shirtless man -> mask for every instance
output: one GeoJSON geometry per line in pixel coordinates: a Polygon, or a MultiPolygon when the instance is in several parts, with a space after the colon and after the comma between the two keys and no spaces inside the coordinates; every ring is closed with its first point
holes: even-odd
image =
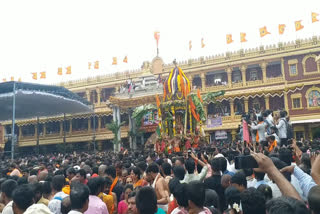
{"type": "Polygon", "coordinates": [[[157,197],[157,201],[158,207],[162,208],[166,212],[167,212],[169,200],[169,193],[168,188],[164,179],[160,174],[158,165],[154,163],[151,163],[146,170],[147,178],[147,180],[152,186],[155,190],[157,197]]]}

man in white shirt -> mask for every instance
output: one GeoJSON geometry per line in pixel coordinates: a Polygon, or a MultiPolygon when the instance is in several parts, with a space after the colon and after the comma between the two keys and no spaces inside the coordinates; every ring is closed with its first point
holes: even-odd
{"type": "Polygon", "coordinates": [[[280,147],[281,146],[286,145],[286,147],[288,143],[287,142],[287,128],[286,113],[283,111],[281,111],[280,114],[280,120],[279,120],[277,125],[276,126],[277,130],[278,128],[279,137],[281,141],[280,147]]]}
{"type": "MultiPolygon", "coordinates": [[[[30,185],[26,184],[24,184],[17,187],[16,188],[13,192],[12,197],[13,201],[12,208],[14,214],[21,214],[26,213],[26,211],[28,208],[32,207],[34,201],[33,200],[34,193],[30,185]]],[[[42,212],[30,212],[33,210],[31,210],[27,212],[27,213],[31,214],[32,213],[44,213],[42,212]]],[[[51,214],[50,210],[46,209],[46,214],[51,214]]]]}
{"type": "Polygon", "coordinates": [[[60,175],[57,175],[53,177],[52,182],[52,187],[53,193],[55,193],[52,199],[49,203],[48,206],[51,212],[52,212],[55,214],[61,214],[61,203],[64,198],[68,196],[68,195],[63,192],[62,191],[63,185],[64,187],[65,180],[64,176],[60,175]]]}
{"type": "Polygon", "coordinates": [[[183,183],[188,183],[192,181],[199,180],[197,181],[202,181],[205,179],[208,169],[208,168],[204,162],[203,162],[199,159],[193,154],[191,152],[191,158],[193,159],[188,159],[185,163],[185,167],[187,171],[187,172],[183,181],[183,183]],[[196,169],[195,166],[195,162],[196,162],[203,167],[200,173],[198,174],[195,173],[196,169]]]}
{"type": "Polygon", "coordinates": [[[86,185],[82,184],[78,183],[80,184],[75,184],[71,190],[70,195],[71,207],[71,211],[67,214],[81,214],[88,210],[89,202],[89,189],[86,185]]]}
{"type": "Polygon", "coordinates": [[[13,214],[12,203],[13,205],[12,196],[13,192],[16,188],[18,186],[16,181],[12,179],[9,179],[7,180],[1,184],[1,192],[2,190],[1,199],[1,203],[2,201],[5,205],[4,210],[3,208],[2,214],[13,214]]]}

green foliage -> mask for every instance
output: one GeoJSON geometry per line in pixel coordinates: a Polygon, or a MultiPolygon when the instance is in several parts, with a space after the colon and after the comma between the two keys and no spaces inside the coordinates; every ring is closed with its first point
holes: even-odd
{"type": "Polygon", "coordinates": [[[202,121],[206,121],[206,116],[204,110],[203,105],[197,95],[193,94],[191,95],[190,95],[194,104],[196,108],[196,112],[199,114],[201,122],[202,121]]]}
{"type": "Polygon", "coordinates": [[[113,143],[116,144],[118,144],[119,143],[118,136],[119,131],[122,125],[123,126],[125,123],[125,121],[124,121],[119,124],[118,125],[118,120],[114,121],[110,122],[112,123],[106,124],[106,126],[114,135],[113,143]]]}
{"type": "Polygon", "coordinates": [[[185,107],[185,101],[183,100],[177,100],[173,101],[168,101],[161,104],[162,108],[170,108],[171,106],[180,107],[185,107]]]}
{"type": "Polygon", "coordinates": [[[204,95],[203,98],[204,102],[207,103],[211,102],[212,101],[214,102],[216,98],[216,97],[223,96],[225,93],[225,91],[219,91],[215,92],[210,92],[204,95]]]}
{"type": "Polygon", "coordinates": [[[147,104],[149,105],[143,105],[136,108],[134,110],[132,114],[132,118],[135,119],[136,124],[136,128],[138,131],[141,125],[141,121],[144,115],[145,115],[151,110],[157,110],[157,107],[156,106],[152,104],[147,104]]]}

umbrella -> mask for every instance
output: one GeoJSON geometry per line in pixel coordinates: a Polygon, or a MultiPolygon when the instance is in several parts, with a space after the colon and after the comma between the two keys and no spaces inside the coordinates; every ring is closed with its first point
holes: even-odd
{"type": "MultiPolygon", "coordinates": [[[[0,84],[0,121],[4,121],[12,119],[12,136],[14,136],[14,129],[15,119],[24,119],[47,116],[55,116],[64,114],[88,113],[93,112],[92,107],[88,101],[74,93],[63,87],[56,86],[17,82],[6,82],[0,84]]],[[[14,143],[12,143],[12,159],[13,157],[14,143]]]]}

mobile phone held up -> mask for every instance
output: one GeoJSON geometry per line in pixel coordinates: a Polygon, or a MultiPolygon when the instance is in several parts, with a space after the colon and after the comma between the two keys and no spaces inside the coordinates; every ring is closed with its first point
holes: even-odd
{"type": "Polygon", "coordinates": [[[242,169],[257,168],[259,167],[257,162],[256,161],[251,155],[246,155],[248,156],[236,156],[235,159],[235,169],[242,169]]]}

